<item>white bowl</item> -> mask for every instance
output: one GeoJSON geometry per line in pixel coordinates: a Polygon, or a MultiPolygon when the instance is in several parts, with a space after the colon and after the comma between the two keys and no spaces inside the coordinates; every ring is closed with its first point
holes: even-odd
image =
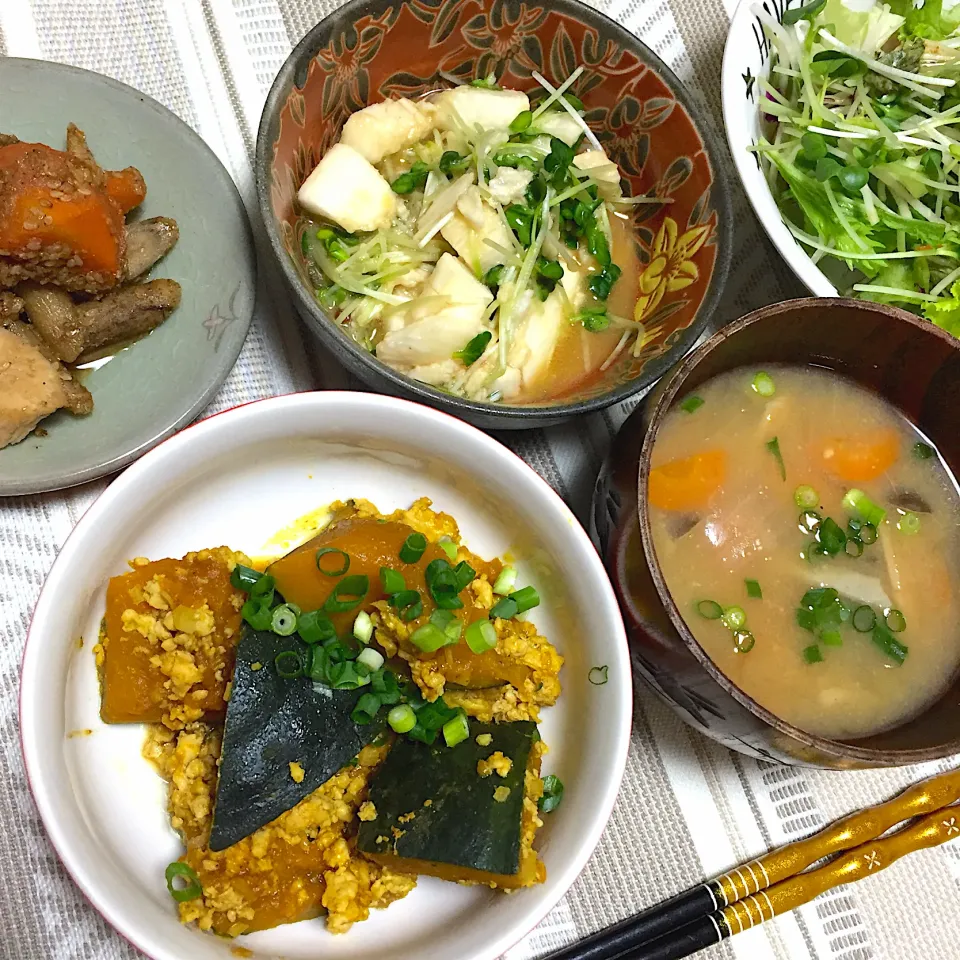
{"type": "Polygon", "coordinates": [[[797,242],[784,223],[758,162],[758,155],[750,149],[760,138],[760,112],[756,77],[768,77],[770,66],[770,46],[754,10],[760,9],[780,21],[784,10],[802,5],[806,0],[740,0],[732,18],[724,50],[721,79],[721,95],[724,124],[729,146],[741,184],[763,228],[783,258],[798,278],[814,296],[836,297],[840,292],[797,242]]]}
{"type": "Polygon", "coordinates": [[[232,946],[243,945],[260,958],[351,958],[355,960],[493,960],[529,932],[558,901],[585,865],[607,821],[622,778],[629,738],[632,702],[627,640],[616,600],[598,555],[573,514],[545,482],[505,447],[462,421],[413,403],[369,394],[330,392],[294,395],[257,402],[211,418],[161,444],[113,482],[77,525],[51,569],[34,614],[22,667],[20,718],[23,750],[30,784],[46,829],[65,866],[91,902],[118,931],[155,960],[233,960],[232,946]],[[142,726],[106,726],[99,721],[99,693],[92,649],[104,607],[106,582],[136,556],[159,558],[223,543],[256,556],[279,528],[334,499],[365,496],[387,512],[425,495],[459,521],[466,544],[485,557],[513,551],[522,581],[536,585],[543,602],[530,616],[566,657],[561,701],[543,715],[542,735],[551,748],[543,768],[560,776],[566,787],[563,805],[548,817],[537,842],[548,871],[546,884],[510,895],[423,878],[414,893],[335,938],[318,919],[226,941],[181,925],[165,885],[164,868],[182,849],[165,816],[166,786],[139,753],[145,734],[142,726]],[[591,666],[608,664],[609,683],[599,687],[587,682],[591,666]],[[88,728],[90,736],[68,736],[88,728]]]}

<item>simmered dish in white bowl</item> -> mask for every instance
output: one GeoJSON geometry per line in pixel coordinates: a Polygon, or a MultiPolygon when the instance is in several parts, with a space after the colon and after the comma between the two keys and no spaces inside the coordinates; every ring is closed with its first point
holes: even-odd
{"type": "Polygon", "coordinates": [[[454,419],[405,402],[360,394],[307,394],[265,401],[211,419],[164,444],[117,480],[83,519],[57,560],[36,610],[24,661],[21,718],[25,758],[41,816],[64,863],[97,908],[140,949],[161,960],[223,957],[233,946],[263,957],[496,957],[529,931],[571,883],[598,839],[620,782],[629,732],[630,679],[622,621],[598,557],[574,518],[542,480],[496,442],[454,419]]]}

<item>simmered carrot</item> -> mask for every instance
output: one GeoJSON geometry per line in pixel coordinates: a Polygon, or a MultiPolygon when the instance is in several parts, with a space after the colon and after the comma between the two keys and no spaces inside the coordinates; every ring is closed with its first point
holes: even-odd
{"type": "Polygon", "coordinates": [[[119,171],[107,171],[105,175],[105,187],[107,195],[117,203],[124,215],[139,205],[144,199],[146,195],[146,185],[142,174],[135,167],[129,167],[119,171]]]}
{"type": "Polygon", "coordinates": [[[726,453],[722,450],[708,450],[686,458],[672,461],[652,469],[649,476],[648,494],[650,503],[662,509],[673,510],[692,510],[706,505],[714,493],[724,482],[726,470],[726,453]]]}
{"type": "Polygon", "coordinates": [[[822,444],[820,455],[824,464],[830,471],[844,480],[852,482],[864,482],[872,480],[886,472],[898,459],[900,451],[900,439],[896,431],[888,429],[869,439],[846,437],[831,437],[822,444]]]}

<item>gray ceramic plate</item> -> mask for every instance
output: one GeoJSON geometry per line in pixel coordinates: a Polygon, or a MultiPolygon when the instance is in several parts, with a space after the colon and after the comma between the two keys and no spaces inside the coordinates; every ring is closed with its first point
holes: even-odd
{"type": "Polygon", "coordinates": [[[158,329],[86,375],[85,383],[94,396],[95,410],[86,418],[60,412],[42,422],[47,436],[30,436],[19,444],[0,450],[0,495],[33,493],[70,486],[114,472],[196,417],[210,401],[234,365],[251,322],[255,297],[255,258],[249,226],[239,194],[221,162],[193,130],[157,102],[130,87],[94,73],[62,65],[33,60],[0,58],[0,131],[63,149],[66,126],[71,120],[86,132],[90,147],[103,168],[118,169],[133,164],[145,175],[148,197],[134,217],[173,216],[180,225],[180,240],[173,250],[150,274],[175,279],[182,285],[182,304],[158,329]]]}

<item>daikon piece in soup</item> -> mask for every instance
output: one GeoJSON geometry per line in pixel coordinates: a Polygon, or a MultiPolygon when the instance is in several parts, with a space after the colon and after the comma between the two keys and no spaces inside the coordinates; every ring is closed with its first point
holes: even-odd
{"type": "Polygon", "coordinates": [[[840,376],[817,368],[784,366],[733,371],[708,381],[674,407],[665,418],[654,448],[648,490],[650,520],[657,559],[677,607],[701,647],[721,671],[758,704],[804,731],[831,739],[858,739],[901,724],[933,704],[954,679],[960,664],[960,623],[957,587],[960,576],[960,499],[954,479],[936,452],[909,421],[885,401],[840,376]]]}

